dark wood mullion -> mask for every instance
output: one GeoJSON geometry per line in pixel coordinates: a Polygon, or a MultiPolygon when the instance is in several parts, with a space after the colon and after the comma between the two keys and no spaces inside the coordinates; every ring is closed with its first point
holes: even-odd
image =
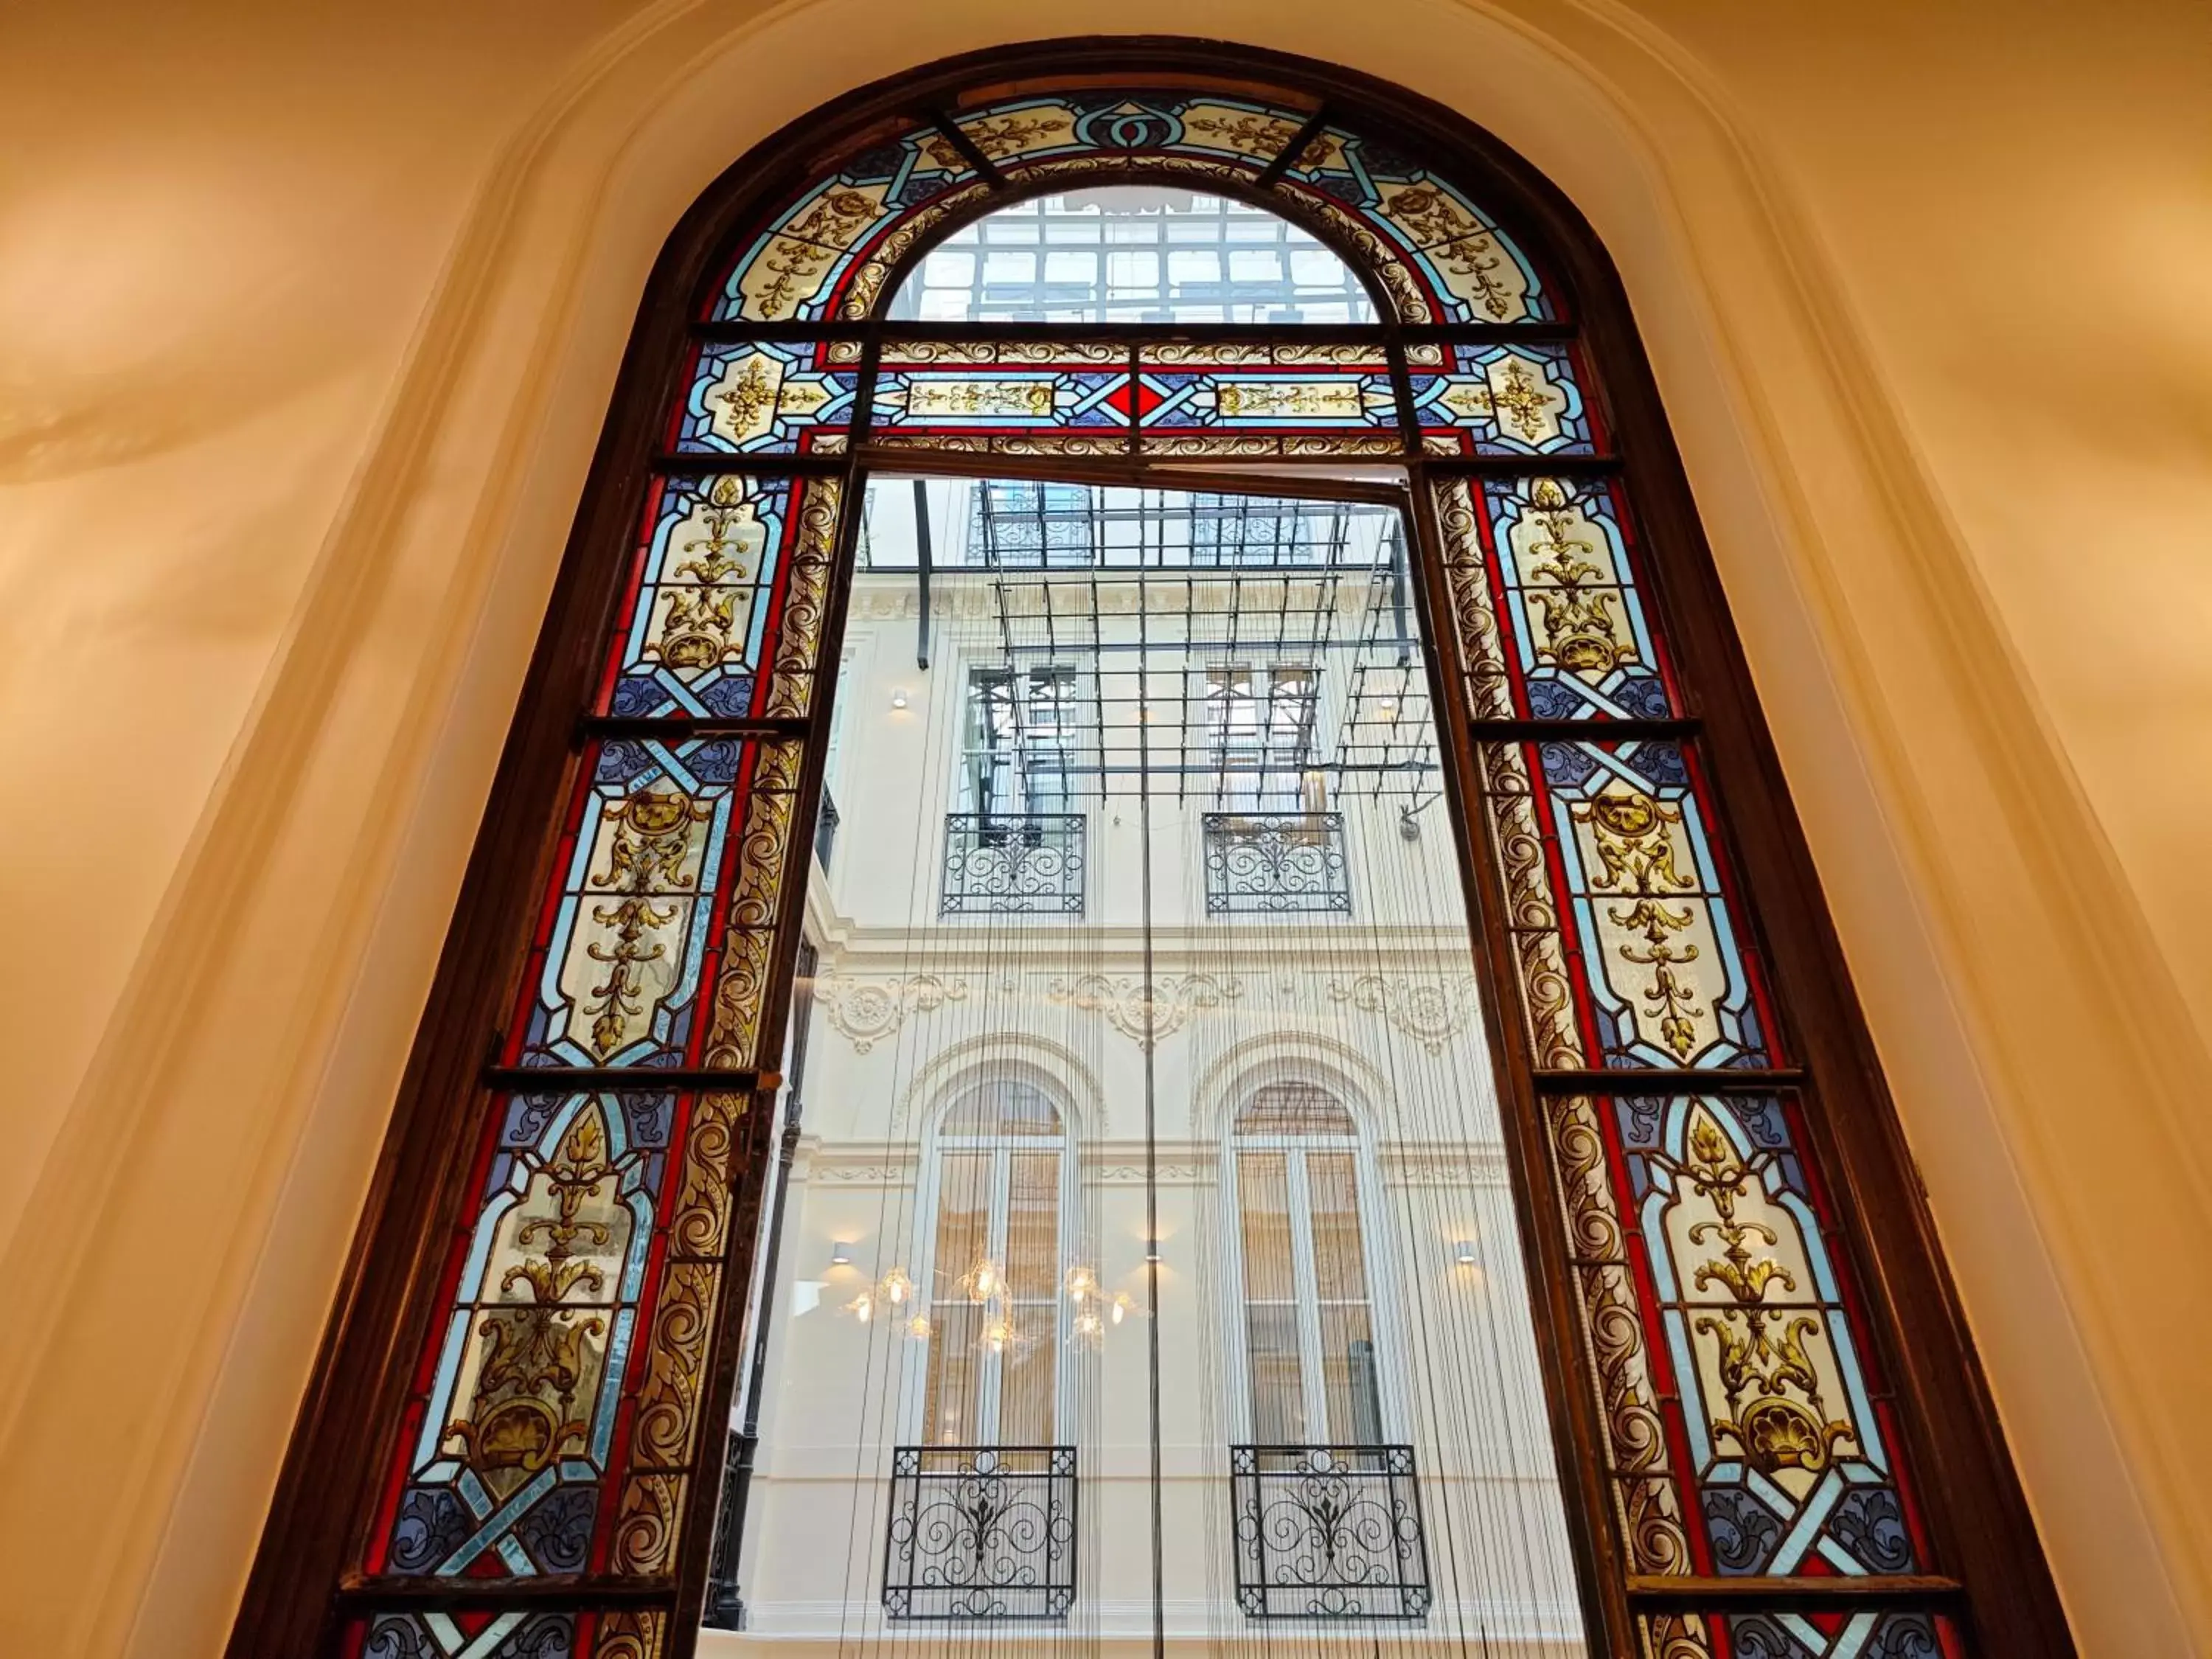
{"type": "Polygon", "coordinates": [[[1963,1597],[1963,1586],[1956,1579],[1934,1575],[1871,1575],[1853,1577],[1805,1577],[1632,1576],[1627,1582],[1627,1596],[1641,1610],[1753,1612],[1768,1609],[1849,1611],[1935,1607],[1947,1610],[1963,1597]]]}
{"type": "MultiPolygon", "coordinates": [[[[1498,862],[1462,689],[1466,674],[1425,466],[1416,456],[1408,464],[1414,557],[1408,561],[1413,598],[1428,648],[1425,653],[1448,817],[1476,949],[1473,964],[1501,1110],[1501,1130],[1513,1171],[1513,1207],[1533,1294],[1532,1322],[1566,1526],[1585,1624],[1604,1654],[1626,1656],[1638,1651],[1635,1621],[1625,1595],[1625,1545],[1619,1533],[1607,1433],[1583,1327],[1579,1286],[1560,1224],[1544,1106],[1530,1081],[1534,1067],[1513,975],[1516,957],[1498,890],[1498,862]]],[[[1410,407],[1410,392],[1401,380],[1401,409],[1410,407]]]]}
{"type": "Polygon", "coordinates": [[[1796,1069],[1740,1069],[1680,1070],[1640,1067],[1574,1070],[1539,1068],[1531,1073],[1534,1087],[1547,1096],[1620,1096],[1676,1097],[1705,1094],[1768,1093],[1803,1089],[1808,1074],[1796,1069]]]}
{"type": "Polygon", "coordinates": [[[1261,173],[1258,182],[1261,189],[1271,189],[1276,185],[1329,124],[1330,113],[1328,103],[1323,100],[1261,173]]]}
{"type": "Polygon", "coordinates": [[[959,125],[952,114],[941,107],[933,106],[927,111],[927,119],[938,130],[977,173],[994,191],[1006,188],[1007,179],[997,166],[959,125]]]}

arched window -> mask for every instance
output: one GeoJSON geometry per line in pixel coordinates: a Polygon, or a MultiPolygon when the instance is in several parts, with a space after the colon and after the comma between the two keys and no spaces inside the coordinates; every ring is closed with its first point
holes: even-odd
{"type": "Polygon", "coordinates": [[[1376,1448],[1388,1440],[1380,1326],[1373,1289],[1374,1255],[1364,1150],[1347,1108],[1328,1090],[1307,1081],[1275,1081],[1257,1087],[1235,1116],[1230,1147],[1249,1397],[1245,1438],[1267,1447],[1376,1448]]]}
{"type": "MultiPolygon", "coordinates": [[[[482,847],[234,1638],[237,1656],[536,1650],[621,1659],[689,1654],[711,1540],[741,1297],[749,1276],[860,493],[885,472],[1272,495],[1385,507],[1404,522],[1403,601],[1425,616],[1445,795],[1464,848],[1498,1079],[1593,1644],[1667,1657],[2064,1652],[2063,1629],[1761,726],[1624,295],[1585,224],[1518,157],[1401,89],[1212,43],[1043,46],[946,64],[848,98],[720,181],[678,230],[643,308],[488,823],[543,827],[482,847]]],[[[956,1159],[939,1247],[1025,1261],[1054,1142],[1002,1095],[956,1159]]],[[[1324,1137],[1299,1133],[1254,1164],[1254,1224],[1308,1237],[1355,1235],[1324,1137]]],[[[1352,1357],[1360,1297],[1325,1297],[1318,1264],[1307,1282],[1337,1323],[1297,1349],[1299,1412],[1364,1431],[1352,1357]]],[[[936,1379],[961,1433],[1030,1432],[1049,1396],[1015,1364],[936,1379]]],[[[1265,1350],[1289,1401],[1287,1337],[1265,1350]]]]}
{"type": "Polygon", "coordinates": [[[1071,1154],[1060,1110],[1044,1091],[1023,1079],[1000,1077],[971,1084],[948,1105],[934,1135],[924,1218],[930,1234],[921,1279],[927,1333],[917,1439],[933,1445],[993,1448],[1054,1445],[1060,1422],[1061,1263],[1071,1257],[1066,1237],[1071,1154]]]}

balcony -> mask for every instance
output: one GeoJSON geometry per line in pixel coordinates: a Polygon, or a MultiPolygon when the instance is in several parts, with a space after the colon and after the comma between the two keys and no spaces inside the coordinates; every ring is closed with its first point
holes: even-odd
{"type": "Polygon", "coordinates": [[[1063,1619],[1074,1600],[1077,1454],[1073,1447],[910,1446],[894,1449],[883,1596],[886,1614],[898,1620],[988,1621],[1063,1619]]]}
{"type": "Polygon", "coordinates": [[[1300,1446],[1231,1446],[1231,1450],[1237,1605],[1255,1619],[1420,1620],[1428,1613],[1432,1596],[1413,1448],[1405,1445],[1300,1446]]]}
{"type": "Polygon", "coordinates": [[[1310,913],[1351,913],[1341,814],[1331,811],[1272,815],[1207,813],[1203,817],[1206,900],[1207,915],[1310,913]]]}
{"type": "Polygon", "coordinates": [[[1044,915],[1079,917],[1085,910],[1085,817],[1079,814],[947,814],[943,887],[939,912],[942,918],[980,915],[1044,915]]]}

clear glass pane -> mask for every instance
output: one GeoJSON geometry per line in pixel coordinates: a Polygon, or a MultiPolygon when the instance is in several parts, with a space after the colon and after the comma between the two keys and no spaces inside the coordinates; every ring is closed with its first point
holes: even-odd
{"type": "Polygon", "coordinates": [[[1242,322],[1350,324],[1373,322],[1376,315],[1364,289],[1337,255],[1308,233],[1253,204],[1188,191],[1145,185],[1087,189],[1015,203],[956,233],[923,258],[891,301],[892,320],[1242,322]],[[1048,246],[1041,265],[1034,247],[1048,246]]]}
{"type": "Polygon", "coordinates": [[[1316,1291],[1321,1302],[1346,1301],[1364,1302],[1369,1299],[1353,1155],[1349,1152],[1309,1152],[1305,1155],[1308,1195],[1308,1215],[1315,1264],[1316,1291]]]}
{"type": "Polygon", "coordinates": [[[1059,1290],[1058,1237],[1060,1160],[1057,1153],[1023,1153],[1012,1158],[1006,1268],[1010,1295],[1018,1300],[1051,1299],[1059,1290]]]}
{"type": "Polygon", "coordinates": [[[933,1316],[922,1421],[924,1436],[931,1443],[963,1445],[980,1443],[980,1390],[982,1350],[983,1309],[963,1301],[938,1305],[933,1316]]]}
{"type": "Polygon", "coordinates": [[[1278,1445],[1303,1444],[1307,1432],[1296,1307],[1291,1304],[1253,1304],[1248,1305],[1246,1324],[1252,1387],[1252,1428],[1255,1443],[1278,1445]]]}
{"type": "Polygon", "coordinates": [[[1324,1304],[1321,1310],[1322,1370],[1329,1438],[1338,1444],[1374,1445],[1383,1439],[1376,1350],[1369,1308],[1364,1304],[1324,1304]]]}
{"type": "Polygon", "coordinates": [[[1003,1317],[1006,1331],[1001,1350],[999,1414],[995,1443],[1004,1446],[1039,1446],[1054,1443],[1058,1339],[1056,1304],[1047,1301],[1018,1303],[1003,1317]]]}

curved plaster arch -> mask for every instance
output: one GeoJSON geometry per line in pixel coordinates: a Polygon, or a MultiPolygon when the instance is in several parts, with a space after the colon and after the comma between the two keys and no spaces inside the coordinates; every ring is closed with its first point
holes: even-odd
{"type": "Polygon", "coordinates": [[[934,1138],[945,1111],[965,1086],[992,1073],[1011,1073],[1042,1083],[1062,1115],[1062,1133],[1072,1148],[1079,1145],[1097,1119],[1103,1095],[1095,1073],[1074,1051],[1056,1042],[1022,1032],[969,1036],[939,1051],[917,1069],[905,1089],[895,1124],[903,1124],[920,1146],[934,1138]]]}
{"type": "MultiPolygon", "coordinates": [[[[8,1539],[9,1585],[85,1587],[39,1632],[54,1653],[212,1651],[230,1612],[449,909],[637,293],[665,231],[708,178],[779,121],[877,74],[1031,33],[1034,11],[994,0],[867,18],[848,2],[757,9],[665,0],[614,30],[561,81],[493,165],[220,788],[204,814],[27,1212],[0,1459],[21,1492],[79,1485],[97,1497],[8,1539]],[[204,1242],[203,1275],[179,1297],[143,1269],[187,1231],[204,1242]],[[173,1402],[167,1421],[112,1434],[148,1398],[173,1402]]],[[[1061,6],[1054,27],[1193,29],[1342,61],[1468,111],[1549,174],[1596,224],[1626,279],[1753,663],[2074,1618],[2093,1650],[2185,1651],[2180,1601],[2207,1613],[2207,1503],[2180,1483],[2212,1443],[2130,1330],[2185,1328],[2212,1309],[2212,1273],[2189,1267],[2205,1177],[2173,1116],[2212,1074],[2136,906],[2018,674],[1966,556],[1867,358],[1819,242],[1693,60],[1623,6],[1393,0],[1336,11],[1140,0],[1061,6]],[[2124,1102],[2141,1192],[2130,1256],[2175,1263],[2153,1286],[2099,1259],[2094,1215],[2069,1194],[2069,1164],[2110,1158],[2068,1123],[2068,1103],[2090,1096],[2124,1102]],[[1988,827],[2003,856],[1964,858],[1944,831],[1960,818],[1988,827]],[[1976,949],[1976,919],[1996,908],[2008,931],[1976,949]],[[1908,742],[1911,720],[1939,726],[1944,743],[1908,742]]]]}
{"type": "Polygon", "coordinates": [[[1194,1140],[1210,1146],[1224,1144],[1233,1133],[1235,1113],[1256,1086],[1291,1078],[1319,1078],[1341,1097],[1364,1139],[1372,1146],[1378,1136],[1389,1084],[1381,1070],[1348,1045],[1317,1032],[1283,1030],[1241,1038],[1212,1058],[1194,1080],[1193,1097],[1200,1104],[1194,1125],[1194,1140]]]}

